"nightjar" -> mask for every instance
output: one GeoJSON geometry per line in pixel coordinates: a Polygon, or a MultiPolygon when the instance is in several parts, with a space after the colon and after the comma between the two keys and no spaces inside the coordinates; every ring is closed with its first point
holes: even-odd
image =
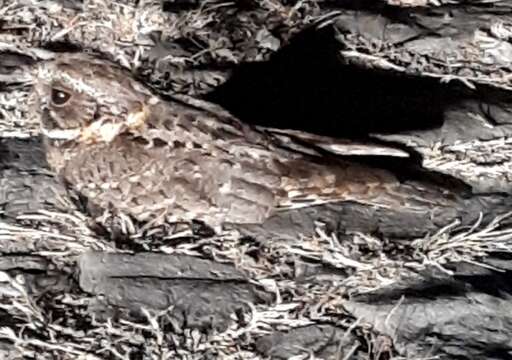
{"type": "Polygon", "coordinates": [[[110,62],[83,54],[60,54],[56,59],[40,65],[35,91],[37,115],[41,117],[41,126],[49,166],[69,185],[100,209],[114,209],[139,221],[154,224],[201,221],[212,227],[228,224],[249,224],[260,223],[279,210],[339,201],[351,201],[378,206],[412,207],[419,202],[439,201],[438,195],[431,200],[417,189],[406,189],[390,171],[366,166],[339,156],[327,156],[320,148],[329,150],[328,139],[308,135],[297,141],[298,133],[276,132],[244,124],[219,107],[199,100],[182,97],[161,98],[132,77],[130,73],[110,62]]]}

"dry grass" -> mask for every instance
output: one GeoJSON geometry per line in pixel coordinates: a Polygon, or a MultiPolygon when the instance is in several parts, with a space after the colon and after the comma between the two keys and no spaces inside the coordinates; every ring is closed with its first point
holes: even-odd
{"type": "MultiPolygon", "coordinates": [[[[486,140],[473,140],[452,145],[438,145],[429,149],[425,148],[423,152],[425,157],[424,166],[427,168],[442,172],[464,179],[470,183],[486,183],[485,179],[491,182],[501,182],[505,184],[511,183],[512,163],[510,160],[512,157],[512,140],[506,136],[501,138],[486,140]]],[[[486,120],[482,119],[482,123],[486,120]]]]}

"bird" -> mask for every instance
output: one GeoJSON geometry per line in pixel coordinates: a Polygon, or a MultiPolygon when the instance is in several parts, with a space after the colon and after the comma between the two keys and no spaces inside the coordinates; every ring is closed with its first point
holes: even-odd
{"type": "Polygon", "coordinates": [[[408,207],[450,201],[449,196],[428,193],[427,189],[411,189],[403,185],[392,171],[367,165],[342,156],[347,142],[310,134],[303,136],[298,132],[275,131],[244,123],[219,106],[194,98],[177,95],[161,96],[127,70],[110,61],[94,55],[82,53],[64,53],[38,65],[32,98],[34,110],[40,121],[47,161],[51,169],[71,188],[97,207],[106,211],[112,209],[141,223],[152,224],[201,222],[214,229],[219,229],[228,224],[259,224],[280,211],[335,202],[351,202],[384,207],[408,207]]]}

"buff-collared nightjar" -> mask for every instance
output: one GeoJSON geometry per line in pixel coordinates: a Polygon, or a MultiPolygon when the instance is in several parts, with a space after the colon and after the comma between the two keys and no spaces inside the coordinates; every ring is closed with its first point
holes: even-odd
{"type": "Polygon", "coordinates": [[[339,156],[325,156],[303,142],[295,144],[290,136],[283,142],[283,136],[242,122],[217,106],[195,99],[159,97],[127,71],[108,61],[84,54],[59,54],[57,58],[40,65],[34,93],[49,165],[62,179],[96,206],[103,209],[114,209],[141,222],[162,223],[201,221],[212,227],[228,224],[249,224],[260,223],[280,210],[338,201],[350,201],[379,206],[403,207],[422,200],[422,194],[413,194],[403,186],[393,173],[384,169],[370,167],[339,156]]]}

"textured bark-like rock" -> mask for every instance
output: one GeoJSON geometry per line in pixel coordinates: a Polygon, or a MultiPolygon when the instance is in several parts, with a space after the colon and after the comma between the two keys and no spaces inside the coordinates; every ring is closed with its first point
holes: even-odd
{"type": "Polygon", "coordinates": [[[226,330],[232,320],[232,315],[247,310],[248,304],[258,304],[270,301],[271,296],[258,289],[239,271],[235,267],[189,256],[148,253],[140,253],[133,255],[98,253],[85,253],[79,260],[80,286],[83,290],[96,296],[97,300],[92,302],[90,307],[96,316],[103,317],[121,316],[125,318],[130,315],[142,317],[142,310],[167,311],[174,327],[180,331],[183,327],[226,330]]]}
{"type": "Polygon", "coordinates": [[[358,346],[358,344],[353,345],[356,340],[355,336],[333,326],[327,325],[311,325],[294,329],[286,333],[281,332],[277,332],[259,339],[256,345],[257,349],[263,354],[273,359],[288,359],[293,356],[301,356],[306,351],[319,357],[327,359],[349,358],[358,346]]]}
{"type": "Polygon", "coordinates": [[[4,216],[13,218],[20,214],[46,209],[65,208],[67,192],[64,186],[47,170],[45,157],[41,142],[38,138],[26,139],[12,139],[0,139],[0,167],[1,171],[0,182],[0,205],[4,216]]]}
{"type": "MultiPolygon", "coordinates": [[[[506,2],[495,2],[491,4],[475,1],[438,6],[401,8],[388,6],[377,9],[373,6],[360,6],[356,9],[343,9],[345,4],[338,2],[326,2],[324,10],[340,9],[340,13],[332,22],[342,33],[341,39],[346,42],[347,50],[354,50],[386,61],[367,62],[367,65],[396,70],[400,69],[423,75],[449,75],[453,78],[491,84],[508,86],[509,81],[505,75],[510,72],[509,63],[512,48],[507,41],[507,35],[500,30],[499,23],[508,23],[511,19],[511,5],[506,2]],[[490,42],[494,46],[487,46],[490,42]]],[[[349,51],[346,55],[357,55],[349,51]]]]}
{"type": "Polygon", "coordinates": [[[370,323],[380,332],[392,338],[399,352],[410,355],[433,353],[444,354],[443,358],[459,357],[472,358],[501,359],[512,349],[509,335],[512,330],[511,305],[509,295],[510,288],[501,288],[505,283],[504,276],[511,276],[507,274],[495,273],[489,276],[477,277],[462,280],[447,279],[443,282],[432,280],[421,287],[408,287],[400,292],[395,292],[391,298],[384,292],[375,295],[370,303],[351,301],[345,303],[346,308],[356,317],[370,323]]]}

